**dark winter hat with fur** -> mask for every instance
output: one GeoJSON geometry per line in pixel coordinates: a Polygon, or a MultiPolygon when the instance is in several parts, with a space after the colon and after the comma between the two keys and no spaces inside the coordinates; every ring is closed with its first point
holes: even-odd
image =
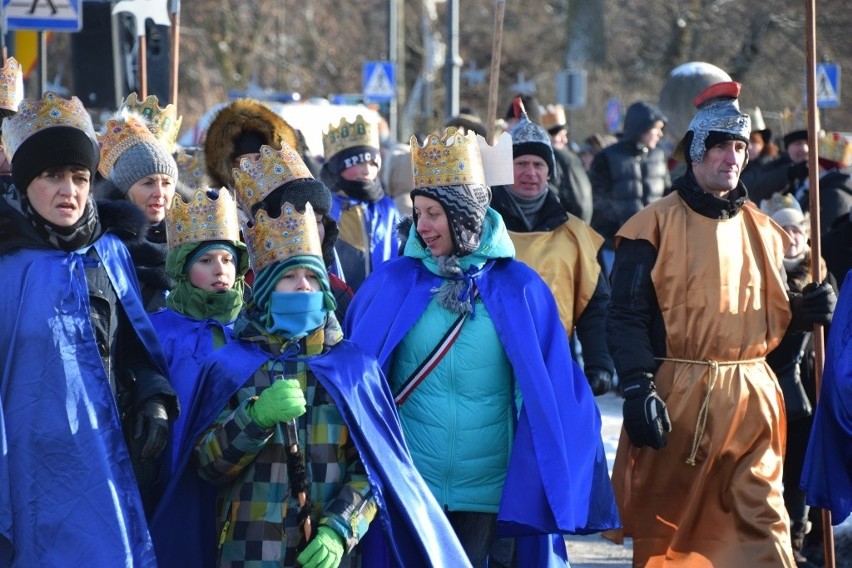
{"type": "Polygon", "coordinates": [[[306,149],[304,139],[299,132],[268,107],[258,101],[251,99],[238,99],[221,109],[208,128],[204,144],[204,153],[209,175],[216,185],[234,187],[232,171],[235,165],[233,160],[242,154],[259,152],[263,144],[278,149],[285,143],[303,155],[306,149]]]}

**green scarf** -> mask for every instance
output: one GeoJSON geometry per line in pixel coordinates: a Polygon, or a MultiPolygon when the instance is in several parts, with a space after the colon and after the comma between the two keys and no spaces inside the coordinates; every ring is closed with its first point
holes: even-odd
{"type": "Polygon", "coordinates": [[[244,277],[248,269],[248,257],[245,246],[242,242],[226,241],[238,251],[239,255],[235,285],[226,292],[209,292],[196,287],[189,281],[188,272],[183,270],[187,259],[202,243],[188,243],[169,250],[166,260],[166,271],[176,284],[166,298],[166,306],[197,321],[211,319],[226,325],[235,320],[243,304],[245,286],[244,277]]]}

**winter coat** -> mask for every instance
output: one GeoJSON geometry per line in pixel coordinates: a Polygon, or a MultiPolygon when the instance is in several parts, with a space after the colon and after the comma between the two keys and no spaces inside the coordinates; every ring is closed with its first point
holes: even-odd
{"type": "Polygon", "coordinates": [[[587,173],[580,158],[570,150],[563,148],[553,148],[556,168],[558,173],[556,177],[557,193],[559,200],[565,211],[581,219],[588,224],[591,220],[593,208],[592,187],[587,173]]]}
{"type": "Polygon", "coordinates": [[[592,227],[606,239],[606,247],[613,248],[614,235],[628,219],[646,205],[655,201],[667,193],[671,183],[665,153],[660,147],[650,149],[638,142],[639,137],[658,120],[665,120],[649,105],[645,106],[633,104],[625,118],[624,133],[619,141],[601,150],[595,157],[590,167],[589,174],[593,192],[593,204],[592,227]]]}

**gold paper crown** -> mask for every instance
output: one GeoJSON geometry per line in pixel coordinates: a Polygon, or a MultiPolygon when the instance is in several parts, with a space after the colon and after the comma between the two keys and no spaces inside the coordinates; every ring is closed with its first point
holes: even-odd
{"type": "Polygon", "coordinates": [[[235,201],[227,189],[222,188],[215,199],[211,198],[212,191],[200,189],[193,194],[189,202],[185,202],[181,197],[176,196],[171,207],[166,213],[166,233],[169,250],[188,243],[197,243],[214,240],[240,241],[239,226],[235,201]]]}
{"type": "Polygon", "coordinates": [[[322,258],[322,252],[315,214],[309,201],[305,207],[305,213],[301,215],[291,203],[283,203],[279,218],[270,218],[264,209],[257,210],[254,225],[242,227],[249,255],[251,267],[256,274],[270,264],[286,260],[294,256],[310,255],[322,258]]]}
{"type": "Polygon", "coordinates": [[[555,105],[547,105],[545,111],[541,116],[541,124],[546,130],[558,126],[564,126],[567,124],[565,109],[560,103],[555,105]]]}
{"type": "Polygon", "coordinates": [[[328,160],[336,154],[349,148],[360,146],[366,146],[379,149],[380,145],[379,138],[379,133],[377,125],[368,122],[362,115],[358,115],[353,123],[344,118],[341,119],[340,124],[336,127],[330,123],[328,132],[323,134],[324,159],[328,160]]]}
{"type": "Polygon", "coordinates": [[[185,185],[192,189],[204,188],[205,189],[213,186],[207,174],[207,170],[203,150],[195,148],[193,152],[180,149],[175,156],[175,160],[178,168],[178,179],[185,185]]]}
{"type": "Polygon", "coordinates": [[[15,115],[4,119],[2,129],[2,140],[5,153],[10,159],[27,139],[38,132],[53,127],[69,127],[81,130],[89,136],[94,146],[98,145],[91,117],[80,100],[76,97],[66,99],[53,92],[46,92],[42,99],[32,100],[26,99],[22,100],[15,115]]]}
{"type": "Polygon", "coordinates": [[[150,95],[143,101],[138,101],[136,92],[134,92],[129,94],[123,102],[119,112],[130,112],[142,116],[149,129],[170,154],[174,153],[177,143],[177,139],[182,121],[182,116],[177,116],[176,106],[168,103],[164,108],[160,107],[156,96],[150,95]]]}
{"type": "Polygon", "coordinates": [[[429,135],[421,147],[413,135],[410,140],[414,188],[430,187],[446,185],[485,184],[485,177],[478,144],[474,133],[463,134],[454,127],[448,127],[442,137],[437,132],[429,135]]]}
{"type": "Polygon", "coordinates": [[[288,182],[299,179],[313,179],[313,176],[296,150],[284,143],[279,152],[264,144],[260,149],[260,157],[256,160],[248,158],[241,159],[239,169],[234,168],[233,172],[237,202],[243,211],[249,214],[253,206],[261,201],[273,191],[288,182]]]}
{"type": "Polygon", "coordinates": [[[130,148],[140,143],[160,144],[144,123],[137,117],[131,115],[119,120],[111,118],[107,123],[104,132],[97,138],[100,149],[100,161],[98,170],[104,177],[108,177],[119,157],[130,148]]]}
{"type": "Polygon", "coordinates": [[[842,167],[846,167],[852,163],[852,142],[845,134],[838,132],[827,132],[819,138],[818,156],[822,158],[838,164],[842,167]]]}
{"type": "Polygon", "coordinates": [[[21,66],[14,57],[9,57],[0,71],[0,108],[17,111],[19,105],[23,98],[23,75],[21,66]]]}

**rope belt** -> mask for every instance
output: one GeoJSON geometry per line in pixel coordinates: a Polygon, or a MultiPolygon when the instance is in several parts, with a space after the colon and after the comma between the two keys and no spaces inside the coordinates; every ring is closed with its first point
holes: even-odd
{"type": "Polygon", "coordinates": [[[662,357],[656,357],[655,360],[662,361],[667,361],[680,364],[703,365],[710,367],[710,379],[706,393],[697,416],[694,435],[690,454],[686,461],[687,465],[696,466],[696,457],[700,442],[704,434],[709,412],[709,405],[711,393],[719,377],[719,368],[723,366],[732,366],[744,364],[756,363],[765,361],[764,357],[735,361],[694,360],[662,357]]]}

